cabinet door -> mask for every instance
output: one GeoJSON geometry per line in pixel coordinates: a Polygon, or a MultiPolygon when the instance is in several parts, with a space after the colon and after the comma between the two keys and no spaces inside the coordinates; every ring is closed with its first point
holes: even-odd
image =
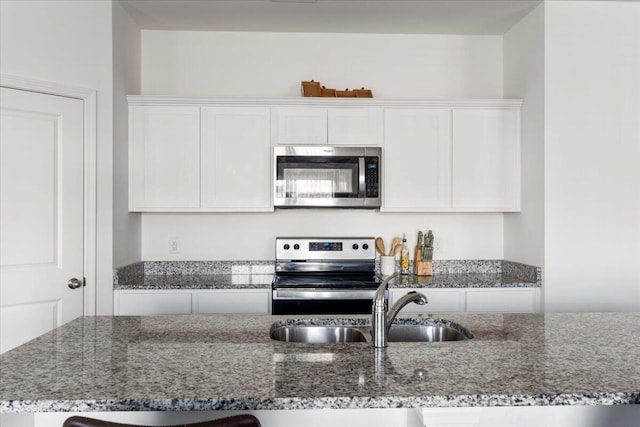
{"type": "Polygon", "coordinates": [[[520,210],[520,113],[516,110],[484,109],[453,110],[453,208],[464,210],[514,211],[520,210]]]}
{"type": "Polygon", "coordinates": [[[271,121],[271,145],[308,145],[327,144],[327,108],[299,107],[275,107],[271,109],[272,118],[271,121]]]}
{"type": "Polygon", "coordinates": [[[472,313],[534,313],[539,311],[538,293],[536,289],[519,289],[485,289],[467,290],[466,311],[472,313]]]}
{"type": "Polygon", "coordinates": [[[376,146],[380,145],[382,120],[380,118],[381,113],[379,109],[347,108],[330,108],[327,110],[328,132],[328,145],[357,145],[376,146]]]}
{"type": "Polygon", "coordinates": [[[208,210],[272,210],[271,191],[271,152],[269,136],[269,127],[270,113],[268,108],[256,107],[204,107],[203,112],[203,134],[202,155],[203,209],[208,210]]]}
{"type": "Polygon", "coordinates": [[[192,296],[191,291],[162,291],[145,290],[141,291],[114,291],[114,313],[117,315],[151,315],[174,314],[191,314],[192,296]]]}
{"type": "Polygon", "coordinates": [[[200,108],[192,106],[132,106],[130,112],[130,210],[158,210],[176,208],[199,208],[200,204],[200,108]]]}
{"type": "Polygon", "coordinates": [[[451,126],[450,109],[387,109],[384,113],[384,210],[417,211],[440,210],[450,208],[451,204],[451,126]]]}
{"type": "Polygon", "coordinates": [[[220,290],[202,291],[196,293],[195,310],[195,314],[268,314],[270,310],[270,297],[271,293],[270,289],[241,289],[237,290],[221,289],[220,290]]]}
{"type": "Polygon", "coordinates": [[[420,305],[411,303],[404,307],[400,313],[446,313],[444,312],[455,313],[464,312],[465,308],[465,294],[464,290],[454,289],[434,289],[416,288],[414,289],[394,289],[390,290],[390,297],[389,306],[391,307],[399,299],[408,292],[415,291],[423,294],[427,297],[428,303],[424,305],[420,305]]]}

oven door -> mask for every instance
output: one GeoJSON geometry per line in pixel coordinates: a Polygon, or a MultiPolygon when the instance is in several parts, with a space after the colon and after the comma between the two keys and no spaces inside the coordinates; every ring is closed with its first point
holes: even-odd
{"type": "Polygon", "coordinates": [[[272,307],[272,314],[277,315],[289,315],[298,314],[302,315],[313,314],[371,314],[372,310],[372,300],[375,293],[375,289],[338,289],[316,288],[277,288],[273,290],[272,307]]]}
{"type": "Polygon", "coordinates": [[[314,146],[308,147],[276,146],[274,150],[274,206],[279,207],[367,207],[371,208],[380,206],[379,187],[379,148],[314,146]],[[366,154],[373,150],[372,154],[366,154]]]}

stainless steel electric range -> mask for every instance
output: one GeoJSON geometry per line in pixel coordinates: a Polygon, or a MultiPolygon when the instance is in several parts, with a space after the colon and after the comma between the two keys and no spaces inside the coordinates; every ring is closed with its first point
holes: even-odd
{"type": "Polygon", "coordinates": [[[360,314],[371,313],[372,301],[375,291],[382,281],[375,275],[375,239],[370,237],[319,238],[277,237],[276,242],[276,259],[274,279],[272,285],[273,295],[272,314],[360,314]]]}

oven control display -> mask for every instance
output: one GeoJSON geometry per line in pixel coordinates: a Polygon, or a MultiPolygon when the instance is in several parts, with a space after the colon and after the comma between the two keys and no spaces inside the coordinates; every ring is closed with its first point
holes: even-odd
{"type": "Polygon", "coordinates": [[[343,242],[309,242],[309,251],[343,251],[343,242]]]}

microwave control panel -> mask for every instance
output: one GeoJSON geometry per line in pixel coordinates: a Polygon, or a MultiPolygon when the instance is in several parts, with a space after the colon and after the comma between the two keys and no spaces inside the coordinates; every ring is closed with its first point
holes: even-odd
{"type": "Polygon", "coordinates": [[[365,175],[366,193],[366,197],[370,197],[375,198],[379,197],[379,191],[378,187],[379,177],[379,170],[378,157],[365,157],[365,175]]]}

